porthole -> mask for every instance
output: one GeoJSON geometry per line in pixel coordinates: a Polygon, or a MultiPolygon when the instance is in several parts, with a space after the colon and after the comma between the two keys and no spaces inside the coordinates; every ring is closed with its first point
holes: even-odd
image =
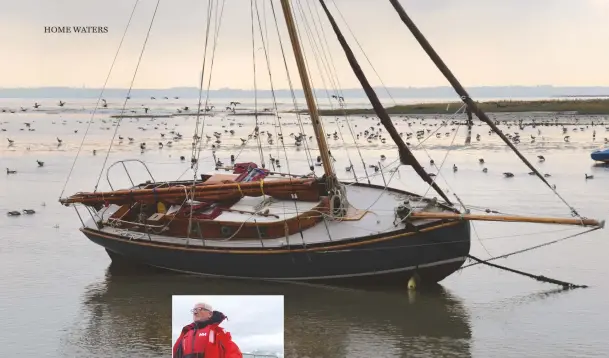
{"type": "Polygon", "coordinates": [[[233,233],[233,231],[231,227],[225,226],[221,226],[221,233],[223,237],[230,237],[233,233]]]}

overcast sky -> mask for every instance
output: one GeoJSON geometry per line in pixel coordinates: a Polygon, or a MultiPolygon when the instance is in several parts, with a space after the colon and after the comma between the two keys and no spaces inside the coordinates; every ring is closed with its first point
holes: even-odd
{"type": "Polygon", "coordinates": [[[203,302],[212,305],[213,309],[223,313],[229,318],[220,325],[232,334],[231,335],[243,352],[251,352],[257,350],[262,350],[270,352],[282,353],[284,341],[284,307],[283,296],[178,296],[174,295],[172,299],[172,345],[176,341],[183,327],[188,324],[192,323],[192,315],[190,311],[196,303],[203,302]]]}
{"type": "MultiPolygon", "coordinates": [[[[491,85],[609,85],[609,0],[400,0],[410,15],[447,63],[466,86],[491,85]]],[[[136,0],[0,0],[0,87],[33,86],[102,86],[136,0]],[[108,34],[44,34],[44,26],[108,26],[108,34]]],[[[418,46],[387,0],[326,0],[373,84],[379,83],[339,14],[339,9],[387,86],[425,86],[446,85],[445,80],[418,46]]],[[[138,88],[163,88],[175,86],[198,86],[203,54],[207,0],[161,0],[134,86],[138,88]]],[[[211,87],[253,88],[250,0],[226,0],[211,87]]],[[[128,87],[157,1],[140,0],[110,81],[109,87],[128,87]]],[[[268,25],[271,65],[274,87],[287,88],[287,82],[268,1],[258,0],[261,19],[268,25]]],[[[320,12],[341,87],[359,87],[325,18],[320,12]]],[[[301,24],[300,9],[307,14],[308,21],[317,20],[318,0],[291,0],[301,24]]],[[[321,79],[303,27],[301,33],[315,85],[322,87],[321,79]]],[[[270,88],[262,50],[257,50],[258,88],[270,88]]],[[[283,19],[279,18],[281,36],[289,54],[288,61],[293,62],[283,19]]],[[[278,17],[282,11],[277,0],[273,0],[278,17]]],[[[256,48],[262,47],[258,37],[256,48]]]]}

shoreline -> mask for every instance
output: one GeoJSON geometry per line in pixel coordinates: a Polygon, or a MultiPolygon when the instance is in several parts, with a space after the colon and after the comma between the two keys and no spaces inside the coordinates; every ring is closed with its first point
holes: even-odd
{"type": "MultiPolygon", "coordinates": [[[[476,101],[481,110],[488,113],[502,113],[511,112],[515,113],[532,112],[573,113],[583,115],[604,115],[609,114],[609,99],[587,99],[585,100],[550,100],[514,101],[510,100],[498,101],[476,101]]],[[[452,114],[464,104],[462,102],[455,101],[451,102],[442,102],[399,105],[385,108],[388,114],[395,115],[452,114]]],[[[334,110],[319,110],[319,114],[323,116],[358,115],[376,115],[372,108],[348,108],[344,110],[340,109],[334,110]]],[[[308,110],[304,110],[299,113],[308,114],[308,110]]]]}
{"type": "MultiPolygon", "coordinates": [[[[530,101],[514,100],[490,101],[477,101],[478,106],[486,113],[533,113],[537,112],[544,113],[588,115],[609,115],[609,98],[605,99],[596,99],[528,100],[530,101]]],[[[464,103],[457,101],[447,102],[419,103],[398,105],[385,108],[389,115],[429,115],[454,114],[464,103]]],[[[372,108],[348,108],[346,109],[318,109],[319,115],[324,116],[365,115],[377,116],[372,108]]],[[[111,115],[112,118],[165,118],[183,116],[197,116],[196,112],[190,113],[148,114],[135,114],[111,115]]],[[[244,112],[229,113],[235,116],[254,116],[254,112],[248,111],[244,112]]],[[[272,112],[257,112],[257,116],[273,116],[272,112]]],[[[309,114],[308,110],[300,110],[300,114],[309,114]]],[[[297,111],[281,111],[278,113],[293,113],[297,111]]]]}

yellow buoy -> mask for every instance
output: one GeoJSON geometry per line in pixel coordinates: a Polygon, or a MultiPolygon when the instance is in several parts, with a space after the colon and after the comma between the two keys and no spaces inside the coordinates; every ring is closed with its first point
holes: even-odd
{"type": "Polygon", "coordinates": [[[416,290],[417,282],[417,281],[414,275],[409,279],[408,284],[408,289],[411,290],[416,290]]]}

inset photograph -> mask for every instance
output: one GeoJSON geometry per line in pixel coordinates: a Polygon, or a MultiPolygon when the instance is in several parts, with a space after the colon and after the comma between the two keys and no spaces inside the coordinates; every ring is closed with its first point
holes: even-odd
{"type": "Polygon", "coordinates": [[[284,358],[284,296],[280,295],[223,296],[205,295],[172,295],[172,324],[173,358],[192,358],[196,357],[215,358],[284,358]]]}

